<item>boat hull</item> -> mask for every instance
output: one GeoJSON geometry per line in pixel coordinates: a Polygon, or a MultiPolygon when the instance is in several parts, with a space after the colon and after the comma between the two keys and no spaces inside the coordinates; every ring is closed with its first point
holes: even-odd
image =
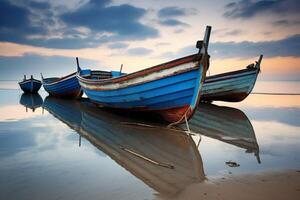
{"type": "Polygon", "coordinates": [[[34,80],[29,80],[31,79],[20,82],[19,83],[20,88],[26,93],[37,93],[41,87],[42,84],[41,81],[33,79],[34,80]]]}
{"type": "Polygon", "coordinates": [[[259,71],[259,69],[255,68],[248,69],[242,70],[221,74],[214,76],[207,77],[204,83],[203,88],[201,94],[201,101],[211,102],[212,101],[222,101],[235,102],[239,102],[245,99],[251,92],[255,84],[259,71]]]}
{"type": "Polygon", "coordinates": [[[79,98],[81,97],[83,93],[82,92],[81,87],[76,77],[76,74],[74,73],[72,74],[67,76],[59,79],[57,80],[50,80],[54,78],[43,79],[43,86],[46,91],[52,96],[68,98],[79,98]]]}
{"type": "Polygon", "coordinates": [[[189,57],[180,59],[170,64],[173,66],[169,68],[164,68],[164,65],[158,66],[157,70],[151,73],[144,73],[142,71],[130,78],[131,75],[120,77],[121,80],[117,82],[112,77],[112,83],[102,84],[98,84],[94,81],[87,81],[83,79],[79,75],[78,79],[85,93],[93,102],[101,105],[102,106],[123,109],[138,111],[151,111],[159,113],[167,122],[176,122],[182,120],[184,115],[188,118],[193,114],[191,107],[197,104],[199,92],[201,89],[205,75],[203,65],[193,58],[194,55],[189,57]]]}

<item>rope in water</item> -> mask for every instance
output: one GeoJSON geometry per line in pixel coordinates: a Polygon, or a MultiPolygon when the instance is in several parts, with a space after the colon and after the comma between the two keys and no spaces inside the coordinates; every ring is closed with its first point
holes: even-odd
{"type": "Polygon", "coordinates": [[[259,92],[254,92],[250,94],[266,95],[300,95],[300,93],[273,93],[259,92]]]}

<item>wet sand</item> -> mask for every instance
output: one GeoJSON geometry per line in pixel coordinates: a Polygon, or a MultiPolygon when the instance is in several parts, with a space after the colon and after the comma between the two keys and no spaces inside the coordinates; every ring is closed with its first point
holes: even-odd
{"type": "MultiPolygon", "coordinates": [[[[288,200],[295,200],[300,199],[300,170],[288,170],[284,171],[274,171],[262,172],[254,174],[242,174],[236,175],[230,174],[222,176],[216,177],[210,177],[205,181],[201,183],[193,184],[189,186],[176,197],[168,198],[171,199],[179,199],[190,200],[199,199],[203,200],[207,199],[212,200],[218,200],[222,199],[227,200],[265,200],[269,199],[276,200],[276,199],[281,200],[285,199],[288,200]]],[[[167,198],[157,198],[160,199],[169,199],[167,198]]]]}

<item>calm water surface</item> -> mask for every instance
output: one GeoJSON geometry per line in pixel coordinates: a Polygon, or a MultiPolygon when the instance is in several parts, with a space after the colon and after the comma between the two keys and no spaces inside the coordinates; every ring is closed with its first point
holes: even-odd
{"type": "MultiPolygon", "coordinates": [[[[195,134],[188,136],[179,130],[163,128],[161,124],[155,125],[139,118],[125,116],[100,109],[93,106],[85,99],[79,101],[65,100],[48,97],[42,89],[38,95],[23,95],[15,83],[1,82],[0,90],[0,199],[156,199],[171,198],[180,194],[191,184],[199,182],[211,177],[231,173],[235,174],[271,170],[300,169],[300,96],[278,95],[251,95],[244,101],[240,103],[218,103],[214,105],[201,105],[190,122],[190,129],[195,134]],[[239,163],[240,167],[230,167],[226,165],[227,160],[239,163]]],[[[278,92],[299,93],[300,82],[258,82],[255,92],[278,92]]]]}

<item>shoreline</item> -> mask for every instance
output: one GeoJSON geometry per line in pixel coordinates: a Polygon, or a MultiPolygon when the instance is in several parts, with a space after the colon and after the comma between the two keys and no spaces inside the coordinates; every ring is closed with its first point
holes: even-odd
{"type": "MultiPolygon", "coordinates": [[[[263,200],[270,199],[274,200],[276,199],[280,200],[285,199],[293,200],[299,199],[300,195],[300,170],[294,169],[293,170],[275,171],[264,171],[256,173],[236,174],[226,174],[219,176],[213,176],[207,177],[207,180],[201,183],[196,183],[188,186],[182,191],[174,197],[169,198],[170,199],[178,199],[193,200],[199,199],[203,200],[207,199],[212,200],[254,200],[263,200]]],[[[168,198],[159,198],[157,199],[168,199],[168,198]]]]}

